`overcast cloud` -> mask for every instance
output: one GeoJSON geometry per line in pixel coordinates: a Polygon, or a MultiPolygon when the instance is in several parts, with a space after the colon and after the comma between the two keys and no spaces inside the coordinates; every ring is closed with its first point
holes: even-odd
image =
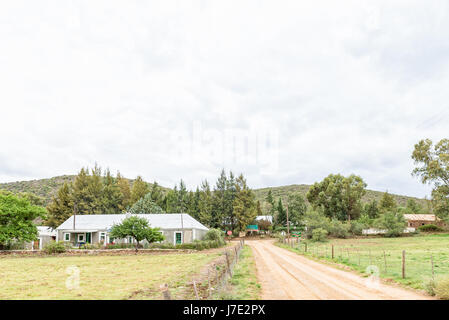
{"type": "Polygon", "coordinates": [[[370,189],[424,197],[430,189],[411,176],[413,163],[410,157],[415,143],[424,137],[436,140],[449,137],[449,7],[447,1],[369,1],[369,6],[363,1],[110,1],[55,1],[4,1],[0,3],[0,135],[2,139],[0,151],[0,181],[5,182],[76,173],[83,166],[92,166],[95,162],[131,178],[139,174],[147,180],[171,187],[183,177],[191,189],[205,178],[214,183],[222,167],[245,174],[253,188],[316,182],[330,173],[361,174],[370,189]]]}

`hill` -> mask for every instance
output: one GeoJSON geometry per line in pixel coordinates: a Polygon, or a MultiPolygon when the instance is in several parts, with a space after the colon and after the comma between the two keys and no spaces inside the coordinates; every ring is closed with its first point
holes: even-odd
{"type": "MultiPolygon", "coordinates": [[[[264,212],[268,211],[268,204],[265,199],[270,189],[272,190],[272,194],[275,201],[278,201],[278,198],[281,197],[284,204],[289,195],[293,193],[298,192],[306,199],[306,194],[310,187],[311,186],[302,184],[300,185],[293,185],[277,187],[267,188],[258,189],[254,190],[256,196],[256,200],[260,200],[262,209],[264,212]]],[[[425,199],[423,199],[401,195],[392,194],[399,206],[405,206],[409,199],[413,199],[419,203],[424,209],[428,207],[425,199]]],[[[366,194],[362,199],[363,202],[369,202],[373,200],[381,201],[380,200],[384,192],[377,191],[371,190],[367,190],[366,194]]]]}
{"type": "MultiPolygon", "coordinates": [[[[43,198],[45,205],[49,203],[56,192],[65,182],[71,182],[75,180],[76,175],[64,175],[47,179],[43,179],[27,181],[22,181],[7,183],[0,183],[0,189],[8,190],[15,193],[24,192],[31,193],[43,198]]],[[[254,189],[256,199],[261,201],[262,210],[266,212],[268,209],[268,204],[265,199],[269,190],[271,189],[273,196],[276,201],[280,196],[285,202],[289,194],[296,192],[300,193],[305,197],[310,185],[300,184],[302,185],[293,185],[269,188],[254,189]]],[[[405,206],[408,199],[415,199],[423,208],[427,208],[426,200],[400,195],[393,195],[397,203],[401,206],[405,206]]],[[[374,199],[379,201],[381,199],[383,192],[370,190],[367,190],[367,192],[363,199],[364,202],[368,202],[374,199]]],[[[131,186],[134,180],[130,179],[131,186]]],[[[166,191],[170,189],[162,187],[166,191]]]]}
{"type": "MultiPolygon", "coordinates": [[[[47,179],[42,179],[26,181],[21,181],[6,183],[0,183],[0,189],[6,190],[10,191],[14,193],[31,193],[38,196],[42,198],[45,205],[49,203],[62,185],[67,182],[72,182],[76,179],[76,175],[65,175],[61,176],[58,176],[47,179]]],[[[128,179],[132,187],[133,179],[128,179]]],[[[160,187],[164,190],[168,190],[168,188],[160,187]]],[[[147,183],[151,186],[153,183],[147,183]]]]}

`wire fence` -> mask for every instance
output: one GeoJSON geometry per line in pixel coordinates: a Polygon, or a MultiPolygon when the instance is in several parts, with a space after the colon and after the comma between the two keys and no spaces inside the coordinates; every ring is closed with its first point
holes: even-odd
{"type": "Polygon", "coordinates": [[[357,245],[338,245],[334,244],[304,241],[297,239],[281,239],[280,242],[288,246],[299,253],[321,259],[332,261],[350,266],[359,271],[371,274],[375,273],[386,278],[404,279],[411,283],[416,282],[420,287],[419,282],[431,279],[440,276],[449,276],[449,252],[441,251],[433,251],[429,248],[422,250],[417,250],[400,248],[396,249],[386,249],[379,246],[357,245]]]}
{"type": "Polygon", "coordinates": [[[175,288],[171,288],[165,283],[160,286],[161,294],[162,294],[161,298],[165,300],[187,299],[206,300],[211,300],[219,298],[220,294],[225,292],[229,282],[233,275],[234,270],[239,260],[240,255],[244,245],[244,240],[240,240],[236,245],[231,248],[225,250],[221,256],[217,259],[205,270],[193,278],[191,282],[188,282],[184,290],[178,290],[175,288]]]}

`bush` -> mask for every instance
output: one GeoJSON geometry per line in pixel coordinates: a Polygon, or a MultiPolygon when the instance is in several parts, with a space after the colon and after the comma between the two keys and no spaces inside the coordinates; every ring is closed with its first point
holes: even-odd
{"type": "Polygon", "coordinates": [[[396,212],[386,212],[379,217],[379,218],[375,220],[375,227],[386,230],[385,237],[396,237],[400,236],[403,232],[406,225],[405,219],[402,213],[396,212]]]}
{"type": "Polygon", "coordinates": [[[325,229],[321,228],[317,228],[312,231],[312,240],[314,241],[318,241],[322,242],[327,240],[327,236],[328,232],[325,229]]]}
{"type": "Polygon", "coordinates": [[[331,222],[330,222],[329,218],[326,217],[321,209],[316,210],[310,209],[309,209],[304,216],[304,222],[307,229],[306,230],[305,234],[307,238],[312,238],[313,236],[313,230],[317,229],[321,228],[319,229],[329,230],[331,222]]]}
{"type": "Polygon", "coordinates": [[[57,242],[55,241],[51,241],[45,245],[44,249],[43,249],[45,253],[50,254],[54,254],[67,252],[66,251],[69,245],[62,241],[57,242]]]}
{"type": "Polygon", "coordinates": [[[436,295],[437,296],[442,299],[449,300],[449,278],[444,278],[446,279],[442,279],[438,280],[435,286],[434,291],[436,295]]]}
{"type": "Polygon", "coordinates": [[[226,244],[224,238],[224,234],[221,230],[217,229],[210,229],[205,235],[203,239],[203,241],[217,241],[222,244],[219,246],[223,246],[226,244]]]}
{"type": "Polygon", "coordinates": [[[351,221],[350,228],[350,232],[355,235],[361,235],[363,234],[363,230],[367,227],[366,226],[365,224],[358,221],[351,221]]]}
{"type": "Polygon", "coordinates": [[[349,231],[351,226],[349,224],[341,222],[341,221],[335,219],[331,221],[331,222],[328,230],[330,235],[334,237],[341,238],[347,238],[349,235],[349,231]]]}
{"type": "Polygon", "coordinates": [[[429,295],[434,296],[435,296],[435,292],[436,282],[434,279],[427,279],[423,284],[423,286],[425,290],[429,295]]]}
{"type": "Polygon", "coordinates": [[[418,228],[419,231],[424,232],[429,232],[442,231],[444,230],[440,227],[436,225],[432,224],[426,224],[428,225],[423,225],[419,227],[418,228]]]}

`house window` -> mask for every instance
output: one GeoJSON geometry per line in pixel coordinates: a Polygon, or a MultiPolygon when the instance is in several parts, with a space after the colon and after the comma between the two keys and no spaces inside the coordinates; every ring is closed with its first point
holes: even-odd
{"type": "Polygon", "coordinates": [[[100,235],[100,242],[106,242],[106,233],[105,232],[101,232],[100,235]]]}
{"type": "Polygon", "coordinates": [[[128,243],[133,243],[133,238],[132,237],[128,237],[128,243]]]}
{"type": "Polygon", "coordinates": [[[64,233],[64,241],[70,241],[70,233],[64,233]]]}
{"type": "Polygon", "coordinates": [[[85,236],[84,238],[84,234],[78,234],[78,242],[84,242],[85,236]]]}

